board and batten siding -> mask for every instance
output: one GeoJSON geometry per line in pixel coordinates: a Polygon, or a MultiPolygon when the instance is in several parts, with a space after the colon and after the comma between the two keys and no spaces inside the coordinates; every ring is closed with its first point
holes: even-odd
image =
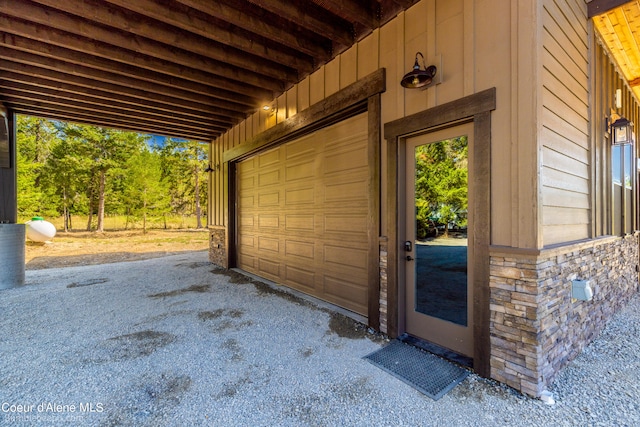
{"type": "MultiPolygon", "coordinates": [[[[214,141],[211,148],[212,167],[220,166],[211,176],[209,226],[223,228],[233,226],[229,217],[229,179],[222,154],[245,142],[381,68],[386,70],[386,91],[381,94],[381,127],[388,122],[495,87],[497,110],[491,112],[491,176],[491,223],[501,225],[491,228],[491,244],[521,248],[540,248],[544,244],[585,237],[588,227],[589,205],[589,167],[587,106],[587,47],[586,6],[582,0],[533,1],[485,0],[422,0],[364,38],[275,99],[264,101],[277,107],[275,112],[258,111],[214,141]],[[423,91],[402,88],[399,83],[403,75],[412,68],[417,51],[424,55],[427,65],[434,64],[438,67],[438,85],[423,91]],[[568,225],[568,218],[579,219],[580,223],[568,225]]],[[[381,224],[386,224],[386,194],[381,194],[381,224]]],[[[386,162],[384,156],[381,160],[381,177],[386,177],[386,162]]],[[[385,153],[387,141],[381,141],[381,153],[385,153]]],[[[388,186],[382,181],[382,191],[388,186]]]]}
{"type": "Polygon", "coordinates": [[[591,168],[589,103],[589,34],[587,26],[587,6],[583,0],[545,0],[543,4],[541,37],[543,48],[541,58],[542,67],[541,76],[542,89],[541,94],[542,109],[540,120],[540,184],[542,212],[541,228],[543,246],[590,238],[591,208],[591,168]]]}

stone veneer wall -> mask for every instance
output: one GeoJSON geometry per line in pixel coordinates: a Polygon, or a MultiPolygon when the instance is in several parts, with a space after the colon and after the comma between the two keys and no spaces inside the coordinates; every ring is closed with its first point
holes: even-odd
{"type": "Polygon", "coordinates": [[[490,291],[491,377],[536,398],[551,384],[562,367],[578,355],[602,330],[611,316],[628,302],[638,290],[638,234],[632,236],[603,238],[543,251],[535,255],[513,252],[506,249],[490,248],[490,291]],[[592,301],[581,301],[572,299],[572,280],[587,280],[591,281],[594,294],[592,301]]]}
{"type": "Polygon", "coordinates": [[[381,236],[380,241],[379,267],[380,269],[380,294],[379,298],[380,310],[380,332],[388,333],[388,325],[387,321],[388,317],[387,302],[388,302],[387,295],[388,288],[387,271],[388,256],[387,249],[387,239],[381,236]]]}
{"type": "Polygon", "coordinates": [[[209,245],[209,259],[212,263],[224,268],[228,268],[228,262],[226,238],[226,227],[220,227],[210,226],[209,229],[210,234],[209,245]]]}

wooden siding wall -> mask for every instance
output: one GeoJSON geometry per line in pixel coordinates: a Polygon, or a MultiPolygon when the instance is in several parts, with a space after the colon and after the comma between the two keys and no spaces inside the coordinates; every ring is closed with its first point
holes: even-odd
{"type": "Polygon", "coordinates": [[[543,89],[541,93],[542,109],[540,130],[541,164],[542,232],[541,247],[590,237],[591,209],[590,197],[591,153],[589,140],[590,134],[589,105],[589,36],[586,3],[582,0],[545,0],[542,15],[542,33],[541,38],[543,43],[541,80],[543,89]]]}
{"type": "MultiPolygon", "coordinates": [[[[229,227],[227,171],[223,163],[223,153],[380,68],[386,68],[387,90],[381,96],[381,124],[495,87],[497,108],[492,114],[492,144],[491,223],[500,225],[491,230],[491,244],[521,248],[540,248],[543,243],[539,222],[543,211],[553,221],[558,221],[559,213],[566,217],[571,208],[559,202],[550,202],[548,209],[542,210],[540,204],[538,118],[541,114],[540,82],[544,77],[538,58],[542,56],[550,58],[560,53],[557,46],[558,37],[566,37],[560,43],[577,43],[571,50],[571,61],[557,57],[557,61],[574,62],[573,68],[584,68],[585,45],[576,41],[585,30],[581,23],[574,28],[566,28],[566,22],[585,21],[586,7],[581,0],[546,1],[549,14],[556,21],[547,23],[548,52],[543,53],[537,35],[541,34],[543,0],[422,0],[358,43],[274,100],[278,112],[272,113],[257,112],[212,143],[211,152],[212,166],[221,165],[212,176],[210,226],[229,227]],[[441,83],[424,91],[405,89],[399,85],[400,78],[411,69],[417,51],[423,52],[427,65],[436,64],[441,83]]],[[[548,153],[547,180],[565,164],[571,166],[580,165],[580,177],[589,166],[580,155],[566,156],[563,145],[575,146],[574,151],[581,151],[586,143],[584,105],[569,105],[555,101],[549,103],[547,115],[552,118],[545,126],[545,135],[549,134],[544,150],[548,153]],[[567,112],[572,114],[570,121],[557,119],[567,112]]],[[[563,91],[568,92],[584,85],[585,76],[569,84],[557,74],[561,71],[572,76],[573,70],[558,70],[559,64],[549,63],[548,75],[553,75],[545,101],[561,86],[571,84],[563,91]]],[[[582,201],[584,197],[582,185],[577,191],[563,188],[553,196],[557,199],[564,192],[576,193],[582,201]]],[[[386,197],[383,193],[381,223],[385,225],[386,197]]],[[[381,175],[386,176],[386,161],[383,157],[381,175]]],[[[574,235],[585,231],[582,224],[574,235]]],[[[575,97],[584,97],[584,90],[575,97]]],[[[555,188],[550,181],[547,188],[555,188]]]]}
{"type": "MultiPolygon", "coordinates": [[[[613,234],[612,197],[611,142],[607,119],[613,111],[636,124],[634,130],[637,142],[640,119],[640,104],[614,64],[613,60],[608,54],[601,41],[596,36],[594,44],[594,65],[592,70],[596,83],[594,89],[593,104],[594,112],[593,135],[594,158],[593,173],[593,189],[592,202],[594,206],[592,232],[594,237],[613,234]],[[619,110],[615,108],[614,95],[619,88],[622,92],[622,106],[619,110]]],[[[630,219],[624,233],[630,233],[638,228],[637,206],[634,200],[627,200],[631,205],[629,210],[636,213],[630,219]]],[[[636,143],[634,157],[638,158],[638,148],[636,143]]],[[[637,171],[632,173],[632,177],[636,177],[637,171]]],[[[636,169],[635,160],[631,166],[636,169]]]]}

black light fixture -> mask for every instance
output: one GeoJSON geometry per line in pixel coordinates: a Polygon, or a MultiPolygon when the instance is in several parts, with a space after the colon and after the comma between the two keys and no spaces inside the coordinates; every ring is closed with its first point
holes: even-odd
{"type": "Polygon", "coordinates": [[[426,88],[432,84],[434,76],[436,75],[437,69],[435,65],[433,65],[426,67],[424,63],[424,57],[421,52],[417,52],[416,55],[413,70],[406,74],[404,76],[401,81],[401,85],[406,88],[426,88]],[[419,55],[422,59],[423,67],[421,70],[418,59],[419,55]]]}
{"type": "Polygon", "coordinates": [[[204,171],[207,172],[215,172],[213,171],[217,170],[217,166],[214,168],[213,168],[210,163],[204,171]]]}
{"type": "Polygon", "coordinates": [[[633,142],[633,123],[624,117],[621,117],[611,124],[612,140],[612,144],[625,144],[633,142]]]}

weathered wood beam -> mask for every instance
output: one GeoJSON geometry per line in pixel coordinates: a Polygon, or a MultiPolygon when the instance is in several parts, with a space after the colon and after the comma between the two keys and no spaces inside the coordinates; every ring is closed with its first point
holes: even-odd
{"type": "MultiPolygon", "coordinates": [[[[236,27],[230,30],[233,38],[240,31],[245,31],[288,47],[294,50],[310,56],[312,63],[314,58],[321,62],[327,61],[331,56],[331,42],[327,39],[313,38],[309,37],[282,18],[281,14],[272,14],[266,17],[254,6],[243,1],[233,0],[229,1],[191,0],[175,0],[183,5],[230,24],[236,27]]],[[[213,32],[227,32],[223,28],[213,32]]]]}
{"type": "Polygon", "coordinates": [[[251,52],[255,55],[267,60],[283,64],[305,74],[311,72],[314,67],[313,57],[320,56],[327,60],[330,54],[315,43],[302,40],[300,35],[280,30],[266,22],[260,21],[238,9],[232,9],[220,2],[207,1],[207,15],[194,13],[194,11],[177,11],[174,4],[171,8],[153,0],[106,0],[110,3],[160,21],[164,23],[225,45],[244,51],[251,52]],[[295,47],[298,52],[285,51],[278,49],[276,43],[285,40],[285,46],[295,47]],[[306,55],[298,53],[303,51],[306,55]]]}
{"type": "MultiPolygon", "coordinates": [[[[153,59],[136,53],[123,57],[129,62],[122,62],[83,52],[88,52],[95,48],[95,43],[87,43],[71,35],[55,30],[39,28],[38,32],[50,43],[40,41],[14,34],[0,33],[0,45],[17,50],[28,52],[41,56],[63,60],[71,63],[85,65],[99,70],[108,71],[151,82],[185,89],[196,93],[209,94],[218,98],[256,107],[262,102],[272,99],[274,95],[273,91],[250,86],[175,64],[153,59]]],[[[29,28],[22,28],[22,33],[28,32],[29,28]]],[[[37,27],[33,26],[34,32],[37,27]]]]}
{"type": "Polygon", "coordinates": [[[587,5],[587,15],[589,19],[593,17],[607,12],[613,9],[621,6],[629,2],[629,0],[591,0],[587,5]]]}
{"type": "Polygon", "coordinates": [[[144,123],[153,127],[160,127],[164,128],[168,126],[179,128],[192,133],[207,132],[223,132],[225,128],[215,127],[205,123],[196,124],[198,123],[185,122],[169,115],[162,117],[148,113],[144,111],[126,111],[110,106],[91,104],[82,102],[63,96],[48,96],[40,94],[26,93],[16,92],[11,90],[3,89],[2,98],[5,103],[16,105],[32,105],[43,106],[65,112],[76,111],[92,116],[106,118],[123,122],[140,123],[144,123]]]}
{"type": "Polygon", "coordinates": [[[125,122],[105,117],[98,117],[94,115],[87,115],[80,111],[62,111],[56,108],[50,108],[43,106],[24,104],[11,104],[7,103],[8,107],[17,113],[27,115],[42,117],[56,120],[87,124],[148,134],[155,134],[202,141],[210,141],[219,136],[219,133],[213,132],[192,132],[168,125],[163,127],[159,126],[150,126],[147,122],[123,121],[125,122]]]}
{"type": "MultiPolygon", "coordinates": [[[[287,20],[298,23],[302,27],[333,40],[340,44],[347,46],[354,42],[354,38],[351,26],[345,21],[339,22],[334,19],[333,20],[325,13],[312,7],[305,8],[300,6],[298,2],[293,2],[289,0],[251,0],[252,3],[274,14],[281,16],[287,20]]],[[[182,2],[185,0],[178,0],[182,2]]]]}
{"type": "Polygon", "coordinates": [[[69,75],[70,82],[77,76],[126,87],[134,87],[152,93],[156,93],[163,96],[170,96],[174,98],[192,101],[208,105],[241,112],[247,112],[259,106],[254,102],[253,106],[249,106],[214,98],[203,94],[186,91],[181,88],[164,84],[157,84],[129,76],[125,76],[101,70],[98,70],[52,58],[45,57],[0,46],[0,58],[10,58],[17,63],[39,67],[69,75]]]}
{"type": "Polygon", "coordinates": [[[15,79],[11,80],[12,76],[7,77],[0,79],[0,86],[4,87],[17,89],[24,92],[37,90],[42,88],[67,94],[66,96],[85,97],[96,100],[96,102],[119,103],[127,105],[136,110],[156,111],[160,114],[166,114],[170,116],[177,113],[180,117],[189,118],[197,122],[209,122],[228,127],[233,125],[226,116],[212,116],[206,113],[184,109],[179,105],[171,105],[119,95],[114,95],[107,91],[103,91],[98,89],[90,89],[69,84],[47,80],[39,78],[33,78],[24,83],[25,79],[15,79]]]}
{"type": "MultiPolygon", "coordinates": [[[[124,31],[93,24],[82,19],[54,10],[24,1],[0,0],[0,13],[8,16],[0,15],[0,31],[4,31],[38,39],[44,42],[51,41],[41,36],[41,29],[38,25],[34,30],[24,33],[18,31],[23,23],[10,17],[19,18],[27,15],[33,23],[71,33],[89,40],[102,42],[110,46],[101,50],[107,58],[121,58],[135,52],[191,68],[200,69],[233,80],[243,82],[250,85],[272,89],[279,88],[284,88],[283,75],[278,78],[268,77],[266,72],[257,73],[230,65],[224,61],[224,57],[217,60],[191,53],[181,49],[176,49],[169,45],[124,31]]],[[[298,77],[290,75],[294,81],[298,77]]],[[[95,54],[94,50],[85,53],[95,54]]],[[[266,66],[263,61],[256,61],[266,66]]],[[[62,2],[67,4],[72,2],[62,2]]],[[[278,74],[272,70],[273,74],[278,74]]]]}
{"type": "Polygon", "coordinates": [[[323,0],[323,5],[333,13],[349,21],[349,22],[358,23],[371,30],[377,28],[379,24],[378,13],[378,7],[375,1],[349,0],[323,0]]]}
{"type": "Polygon", "coordinates": [[[35,85],[0,80],[0,99],[20,99],[36,101],[41,100],[50,104],[64,106],[68,105],[79,107],[84,106],[88,109],[124,117],[141,117],[153,122],[165,123],[169,121],[180,124],[186,128],[191,127],[197,129],[205,127],[218,131],[223,131],[227,129],[229,124],[205,118],[197,118],[184,115],[179,111],[162,111],[140,105],[133,105],[114,100],[110,100],[72,93],[35,85]]]}
{"type": "MultiPolygon", "coordinates": [[[[282,54],[277,59],[260,61],[252,55],[253,51],[245,52],[196,35],[178,28],[160,24],[159,22],[138,14],[133,14],[117,7],[106,5],[104,1],[94,0],[84,0],[80,2],[52,0],[30,0],[41,5],[79,17],[111,28],[111,32],[115,30],[128,36],[135,35],[140,38],[153,41],[156,46],[158,42],[175,50],[182,50],[249,71],[261,75],[293,82],[297,81],[298,74],[295,68],[278,63],[279,60],[286,61],[282,54]]],[[[307,70],[312,70],[312,63],[303,64],[293,56],[289,56],[285,59],[307,70]]],[[[49,25],[55,26],[56,18],[49,20],[49,25]]],[[[94,25],[92,32],[99,28],[94,25]]],[[[261,49],[258,44],[255,49],[261,49]]],[[[278,52],[269,52],[275,54],[278,52]]]]}
{"type": "Polygon", "coordinates": [[[184,109],[203,114],[218,116],[229,116],[239,121],[247,116],[244,112],[225,109],[216,106],[203,104],[189,100],[180,99],[170,96],[153,93],[133,87],[100,82],[91,79],[78,76],[74,76],[43,68],[12,62],[6,59],[0,59],[0,70],[5,71],[0,74],[0,78],[16,81],[25,81],[25,76],[29,76],[28,80],[44,79],[57,82],[58,85],[73,85],[84,88],[83,92],[96,89],[104,91],[112,96],[121,95],[171,106],[180,106],[184,109]]]}

